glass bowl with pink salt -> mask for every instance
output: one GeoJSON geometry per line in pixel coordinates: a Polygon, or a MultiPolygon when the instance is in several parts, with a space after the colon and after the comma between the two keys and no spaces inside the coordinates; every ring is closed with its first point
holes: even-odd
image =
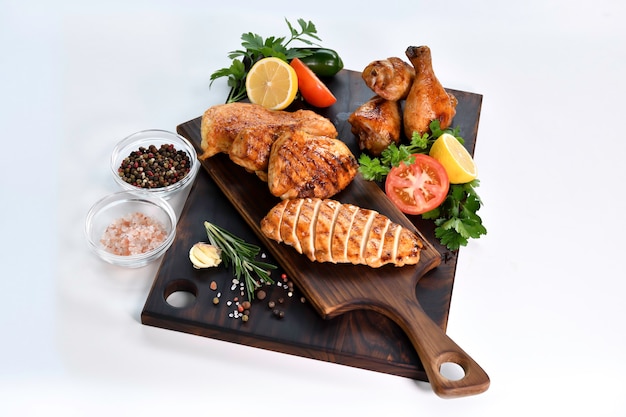
{"type": "Polygon", "coordinates": [[[85,225],[85,233],[89,246],[102,260],[115,265],[134,268],[141,267],[161,257],[171,245],[175,237],[176,227],[176,215],[170,204],[164,198],[148,195],[140,195],[127,191],[122,191],[107,196],[96,202],[88,212],[85,225]]]}

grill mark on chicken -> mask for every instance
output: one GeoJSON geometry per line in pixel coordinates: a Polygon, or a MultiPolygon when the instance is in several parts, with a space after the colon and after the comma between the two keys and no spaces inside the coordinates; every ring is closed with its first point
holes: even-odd
{"type": "Polygon", "coordinates": [[[296,231],[296,225],[300,210],[304,202],[303,198],[295,200],[288,200],[286,205],[282,214],[282,220],[280,228],[280,234],[283,242],[288,245],[292,246],[300,253],[302,253],[302,247],[296,231]]]}
{"type": "Polygon", "coordinates": [[[418,264],[423,243],[414,233],[375,211],[328,199],[308,199],[284,200],[275,206],[261,221],[261,230],[265,236],[291,246],[298,252],[306,255],[311,261],[325,262],[363,264],[376,268],[389,263],[399,266],[418,264]]]}
{"type": "Polygon", "coordinates": [[[369,239],[366,240],[363,250],[363,257],[367,265],[375,265],[381,259],[381,255],[384,239],[384,235],[389,225],[390,220],[388,218],[381,216],[374,216],[370,229],[369,235],[369,239]]]}
{"type": "Polygon", "coordinates": [[[316,261],[315,248],[316,230],[315,226],[319,223],[317,218],[321,200],[311,201],[313,200],[305,200],[301,206],[297,220],[295,224],[296,234],[301,246],[301,252],[306,255],[312,261],[316,261]]]}
{"type": "Polygon", "coordinates": [[[395,249],[395,256],[393,258],[398,266],[402,266],[407,264],[411,264],[416,256],[419,257],[420,252],[423,245],[421,241],[418,241],[419,245],[414,244],[413,240],[414,234],[407,229],[402,227],[399,228],[397,243],[394,247],[395,249]]]}
{"type": "MultiPolygon", "coordinates": [[[[312,156],[317,157],[321,167],[322,166],[327,167],[327,169],[322,169],[324,180],[330,181],[333,186],[333,188],[338,189],[342,187],[340,173],[348,172],[354,168],[355,161],[350,158],[343,158],[339,155],[334,153],[331,145],[325,152],[321,152],[321,147],[312,149],[312,156]]],[[[322,180],[322,177],[317,179],[322,180]]]]}
{"type": "Polygon", "coordinates": [[[295,197],[298,191],[294,189],[296,184],[304,184],[307,177],[307,170],[305,162],[301,159],[302,155],[298,149],[294,149],[291,142],[291,136],[283,136],[276,141],[273,154],[270,158],[281,158],[282,169],[278,172],[274,168],[275,164],[272,163],[268,173],[268,181],[272,194],[277,194],[276,190],[273,190],[273,186],[278,180],[282,183],[289,183],[288,192],[287,194],[279,195],[282,198],[290,198],[295,197]]]}
{"type": "Polygon", "coordinates": [[[284,135],[277,140],[272,147],[268,168],[268,184],[271,193],[283,199],[296,198],[327,198],[341,191],[351,182],[358,172],[358,163],[347,146],[341,140],[320,136],[315,136],[302,132],[297,131],[290,135],[284,135]]]}
{"type": "Polygon", "coordinates": [[[317,222],[314,227],[315,233],[315,257],[318,262],[331,262],[336,263],[333,251],[332,241],[336,224],[336,220],[342,205],[337,202],[330,200],[319,200],[320,203],[318,211],[317,222]]]}
{"type": "Polygon", "coordinates": [[[350,204],[341,204],[337,213],[331,241],[331,249],[334,262],[347,262],[348,256],[348,240],[354,219],[359,209],[358,207],[350,204]]]}
{"type": "MultiPolygon", "coordinates": [[[[267,171],[271,147],[280,135],[280,130],[268,130],[263,132],[247,129],[243,129],[235,138],[227,152],[231,160],[237,164],[243,167],[250,172],[267,171]]],[[[291,129],[285,126],[285,130],[282,134],[289,134],[291,129]]]]}
{"type": "Polygon", "coordinates": [[[354,264],[365,264],[364,254],[367,241],[370,237],[369,235],[372,223],[377,212],[366,209],[359,209],[352,225],[348,242],[349,245],[353,243],[356,245],[358,242],[358,251],[352,251],[351,248],[348,252],[348,259],[354,264]]]}

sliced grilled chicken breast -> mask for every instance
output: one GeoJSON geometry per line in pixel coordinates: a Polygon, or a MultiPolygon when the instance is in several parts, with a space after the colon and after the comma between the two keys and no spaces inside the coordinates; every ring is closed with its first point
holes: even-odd
{"type": "Polygon", "coordinates": [[[418,264],[423,243],[412,231],[397,224],[378,212],[329,199],[305,198],[303,199],[284,200],[273,207],[261,221],[261,232],[269,238],[293,247],[297,252],[305,255],[312,261],[324,262],[362,264],[375,268],[391,263],[397,266],[418,264]]]}

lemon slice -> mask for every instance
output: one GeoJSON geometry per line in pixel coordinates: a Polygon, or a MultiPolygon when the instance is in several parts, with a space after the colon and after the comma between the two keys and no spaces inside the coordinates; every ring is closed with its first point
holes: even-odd
{"type": "Polygon", "coordinates": [[[444,133],[435,141],[431,148],[429,155],[439,161],[444,167],[448,175],[450,183],[455,184],[461,184],[469,182],[473,180],[477,177],[477,172],[475,164],[472,157],[465,147],[451,134],[444,133]]]}
{"type": "Polygon", "coordinates": [[[296,72],[287,62],[275,57],[267,57],[261,59],[255,63],[249,71],[246,80],[246,91],[249,99],[252,103],[261,105],[271,110],[281,110],[289,106],[294,100],[298,90],[298,81],[296,72]]]}

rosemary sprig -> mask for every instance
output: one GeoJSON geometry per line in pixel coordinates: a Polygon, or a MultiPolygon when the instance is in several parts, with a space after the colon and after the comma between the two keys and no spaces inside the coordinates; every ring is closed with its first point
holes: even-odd
{"type": "Polygon", "coordinates": [[[269,274],[269,270],[278,268],[275,265],[257,260],[255,259],[261,250],[259,246],[247,242],[228,231],[205,220],[204,225],[206,229],[208,238],[211,244],[221,249],[221,255],[225,266],[228,267],[232,263],[234,276],[238,279],[244,278],[248,300],[252,301],[254,298],[254,289],[260,287],[261,283],[274,283],[269,274]],[[255,274],[258,280],[252,275],[255,274]]]}

